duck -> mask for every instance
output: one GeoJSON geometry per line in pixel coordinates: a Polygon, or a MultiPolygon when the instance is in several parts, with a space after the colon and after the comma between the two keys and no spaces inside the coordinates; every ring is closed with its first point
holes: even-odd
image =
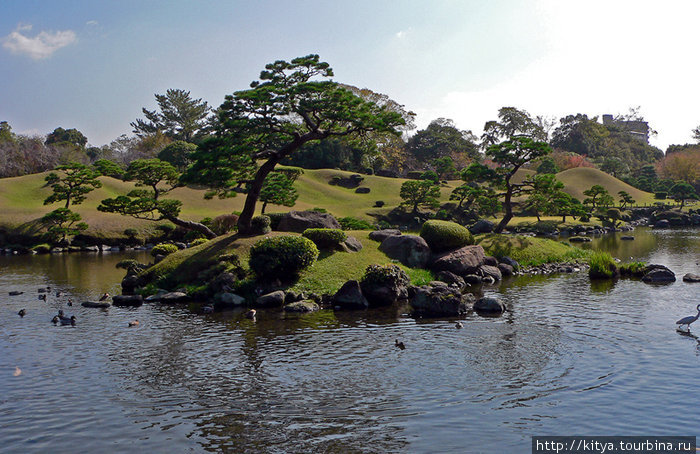
{"type": "Polygon", "coordinates": [[[73,304],[72,300],[70,299],[68,299],[67,304],[67,306],[72,306],[73,304]]]}
{"type": "Polygon", "coordinates": [[[56,297],[60,297],[63,296],[63,292],[59,291],[56,291],[55,293],[56,297]]]}
{"type": "Polygon", "coordinates": [[[111,297],[110,296],[106,291],[100,298],[99,301],[104,301],[111,297]]]}
{"type": "Polygon", "coordinates": [[[22,309],[18,312],[18,314],[20,317],[24,317],[26,315],[26,311],[24,308],[22,309]]]}
{"type": "Polygon", "coordinates": [[[395,342],[395,346],[402,350],[404,350],[406,348],[404,343],[403,342],[396,339],[395,342]]]}
{"type": "Polygon", "coordinates": [[[457,321],[455,324],[456,329],[462,329],[463,327],[463,323],[461,321],[457,321]]]}
{"type": "Polygon", "coordinates": [[[137,319],[131,321],[129,321],[128,324],[129,327],[134,327],[139,326],[139,320],[137,319]]]}
{"type": "Polygon", "coordinates": [[[58,317],[63,317],[64,315],[64,314],[63,310],[59,309],[58,312],[58,317]]]}
{"type": "Polygon", "coordinates": [[[73,325],[73,327],[76,323],[76,319],[75,315],[74,315],[69,318],[64,316],[59,317],[62,326],[63,325],[73,325]]]}
{"type": "Polygon", "coordinates": [[[252,309],[247,312],[246,312],[245,316],[250,319],[255,319],[257,312],[255,309],[252,309]]]}
{"type": "Polygon", "coordinates": [[[45,293],[44,294],[40,294],[38,297],[39,301],[40,300],[46,301],[47,299],[47,297],[45,293]]]}
{"type": "Polygon", "coordinates": [[[52,318],[51,322],[55,325],[60,321],[60,317],[57,315],[52,318]]]}

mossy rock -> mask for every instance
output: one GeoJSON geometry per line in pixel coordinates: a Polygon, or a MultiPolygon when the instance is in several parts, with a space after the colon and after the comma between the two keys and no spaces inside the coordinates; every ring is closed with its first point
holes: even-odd
{"type": "Polygon", "coordinates": [[[429,220],[423,224],[420,235],[428,244],[433,252],[441,252],[458,249],[464,246],[474,244],[474,238],[467,228],[451,221],[435,220],[429,220]]]}

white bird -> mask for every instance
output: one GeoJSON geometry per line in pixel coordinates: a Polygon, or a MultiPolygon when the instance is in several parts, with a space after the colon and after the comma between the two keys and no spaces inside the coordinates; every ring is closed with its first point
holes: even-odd
{"type": "Polygon", "coordinates": [[[696,308],[698,312],[699,313],[694,316],[688,316],[681,319],[675,323],[679,325],[679,329],[680,329],[682,325],[686,325],[688,331],[690,330],[690,326],[688,326],[700,318],[700,303],[696,308]]]}

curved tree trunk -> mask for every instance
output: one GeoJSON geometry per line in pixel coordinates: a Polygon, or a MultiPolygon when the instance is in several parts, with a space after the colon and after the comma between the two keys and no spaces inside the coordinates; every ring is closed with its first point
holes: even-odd
{"type": "Polygon", "coordinates": [[[183,220],[179,218],[175,217],[166,217],[167,220],[178,226],[189,230],[193,230],[201,233],[205,235],[209,239],[214,239],[217,235],[205,225],[197,222],[183,220]]]}
{"type": "Polygon", "coordinates": [[[251,221],[254,214],[256,204],[262,187],[266,177],[272,171],[279,161],[279,159],[272,158],[264,163],[258,170],[255,175],[254,179],[249,188],[246,198],[243,210],[238,221],[238,232],[243,235],[251,234],[251,221]]]}
{"type": "Polygon", "coordinates": [[[502,233],[505,228],[512,218],[513,217],[512,208],[512,188],[508,182],[505,196],[504,201],[504,216],[503,218],[494,230],[494,233],[502,233]]]}

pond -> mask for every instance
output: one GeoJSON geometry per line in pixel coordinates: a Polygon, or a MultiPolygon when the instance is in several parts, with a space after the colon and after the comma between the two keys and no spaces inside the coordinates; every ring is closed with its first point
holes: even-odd
{"type": "Polygon", "coordinates": [[[77,302],[117,291],[124,272],[113,267],[125,254],[102,255],[0,256],[0,388],[0,434],[4,452],[99,452],[126,451],[290,453],[351,452],[529,452],[532,435],[698,435],[697,387],[700,382],[700,343],[696,337],[677,333],[675,320],[695,313],[700,285],[683,283],[679,277],[688,272],[700,273],[700,229],[657,231],[636,229],[633,242],[611,236],[595,239],[591,246],[608,250],[618,256],[668,265],[680,279],[671,285],[651,286],[631,279],[592,285],[585,274],[518,277],[484,291],[502,298],[509,310],[500,318],[485,318],[472,314],[463,319],[464,329],[455,330],[454,319],[412,319],[400,307],[356,312],[323,311],[302,317],[261,310],[255,323],[237,311],[196,316],[185,307],[146,305],[140,308],[90,309],[65,305],[69,297],[77,302]],[[59,308],[77,316],[77,326],[53,326],[50,320],[59,308]],[[46,302],[38,299],[38,287],[52,286],[46,302]],[[404,351],[393,346],[397,337],[407,345],[404,351]],[[139,327],[128,328],[129,320],[139,319],[139,327]],[[21,296],[7,296],[10,290],[25,291],[21,296]],[[23,319],[16,314],[23,307],[28,311],[23,319]],[[67,293],[57,298],[56,289],[67,293]]]}

